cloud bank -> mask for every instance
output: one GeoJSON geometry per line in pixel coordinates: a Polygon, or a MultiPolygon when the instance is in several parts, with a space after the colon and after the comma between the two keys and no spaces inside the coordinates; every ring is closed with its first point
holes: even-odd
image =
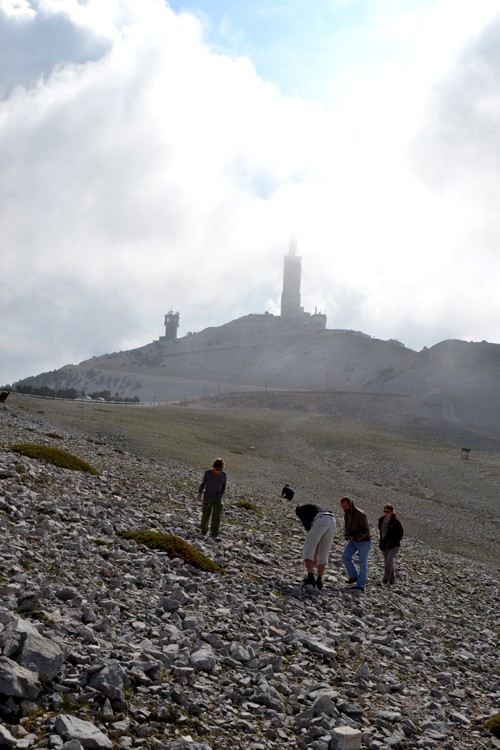
{"type": "Polygon", "coordinates": [[[462,3],[424,3],[404,12],[363,19],[357,32],[350,26],[346,33],[389,45],[392,57],[337,61],[334,74],[317,67],[318,90],[335,87],[335,97],[315,100],[283,92],[278,77],[259,75],[250,57],[238,53],[235,38],[226,50],[213,44],[203,14],[177,11],[158,0],[0,2],[0,235],[2,239],[1,356],[0,381],[7,382],[98,354],[139,346],[163,334],[163,315],[170,308],[181,311],[181,334],[257,312],[279,312],[283,259],[290,235],[296,233],[303,262],[302,298],[306,310],[320,309],[328,315],[328,327],[360,330],[381,338],[397,338],[415,350],[447,338],[498,340],[500,258],[497,252],[500,223],[497,213],[500,98],[498,94],[500,23],[491,3],[479,2],[471,12],[462,3]]]}

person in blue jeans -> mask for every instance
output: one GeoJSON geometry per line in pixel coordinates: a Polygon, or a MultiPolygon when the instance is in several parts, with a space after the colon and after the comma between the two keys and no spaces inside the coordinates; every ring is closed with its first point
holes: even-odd
{"type": "Polygon", "coordinates": [[[344,497],[339,501],[344,514],[344,535],[346,542],[342,555],[342,560],[346,569],[348,579],[347,584],[356,584],[356,590],[364,591],[368,576],[368,558],[372,544],[369,523],[365,512],[355,506],[354,502],[349,497],[344,497]],[[359,572],[354,563],[353,558],[357,553],[359,557],[359,572]]]}

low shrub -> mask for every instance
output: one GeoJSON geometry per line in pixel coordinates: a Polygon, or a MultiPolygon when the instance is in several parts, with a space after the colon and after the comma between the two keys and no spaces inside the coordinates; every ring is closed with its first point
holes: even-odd
{"type": "Polygon", "coordinates": [[[43,445],[31,444],[15,444],[10,446],[10,450],[27,457],[37,459],[56,466],[62,468],[85,472],[95,475],[100,473],[88,463],[76,456],[64,450],[43,445]]]}
{"type": "Polygon", "coordinates": [[[495,737],[500,738],[500,714],[495,714],[487,720],[485,724],[485,728],[495,736],[495,737]]]}
{"type": "Polygon", "coordinates": [[[254,512],[258,512],[258,510],[257,506],[253,503],[249,501],[245,501],[241,500],[243,501],[237,501],[235,504],[237,507],[248,510],[254,512]]]}
{"type": "Polygon", "coordinates": [[[163,551],[167,553],[170,558],[179,558],[194,567],[203,571],[210,572],[216,572],[220,574],[225,574],[225,570],[218,565],[183,539],[175,535],[151,531],[117,531],[117,536],[126,539],[133,539],[139,544],[143,544],[149,548],[163,551]]]}

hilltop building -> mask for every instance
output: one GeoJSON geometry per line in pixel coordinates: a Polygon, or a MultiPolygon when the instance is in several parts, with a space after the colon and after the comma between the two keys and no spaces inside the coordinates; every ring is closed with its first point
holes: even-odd
{"type": "MultiPolygon", "coordinates": [[[[284,255],[283,284],[281,299],[281,315],[275,317],[288,321],[294,321],[312,326],[316,328],[326,329],[327,316],[315,310],[314,314],[305,312],[301,304],[301,256],[297,255],[297,245],[296,238],[291,237],[288,255],[284,255]]],[[[177,341],[177,333],[179,325],[180,314],[170,309],[164,318],[165,336],[160,336],[159,341],[166,343],[177,341]]],[[[258,318],[262,314],[254,313],[249,317],[258,318]]],[[[265,318],[274,318],[269,313],[265,313],[265,318]]]]}
{"type": "Polygon", "coordinates": [[[179,312],[174,313],[173,310],[169,310],[164,319],[165,331],[165,336],[160,337],[160,341],[169,342],[177,340],[177,330],[179,326],[179,322],[180,316],[179,312]]]}
{"type": "Polygon", "coordinates": [[[289,252],[284,258],[283,279],[283,286],[281,298],[281,318],[298,318],[304,313],[300,303],[301,299],[300,295],[301,277],[301,257],[297,255],[297,244],[295,238],[291,238],[289,252]]]}
{"type": "Polygon", "coordinates": [[[296,240],[293,236],[290,241],[289,253],[284,257],[283,280],[283,288],[281,298],[281,318],[308,322],[319,328],[326,328],[326,315],[319,313],[315,310],[314,314],[306,313],[301,305],[300,289],[301,285],[301,265],[302,257],[297,255],[297,244],[296,240]]]}

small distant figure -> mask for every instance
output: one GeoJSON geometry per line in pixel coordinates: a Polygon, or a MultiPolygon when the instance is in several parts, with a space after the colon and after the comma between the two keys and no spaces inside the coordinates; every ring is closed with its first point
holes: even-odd
{"type": "Polygon", "coordinates": [[[291,501],[293,499],[294,495],[295,494],[293,489],[288,485],[290,484],[285,484],[282,490],[281,496],[287,500],[291,501]]]}
{"type": "Polygon", "coordinates": [[[379,518],[378,525],[380,536],[379,547],[383,554],[384,560],[384,571],[383,584],[394,584],[396,578],[395,571],[395,559],[400,550],[400,543],[404,533],[402,525],[397,518],[392,504],[386,503],[383,509],[384,515],[379,518]]]}
{"type": "Polygon", "coordinates": [[[224,469],[224,460],[221,456],[214,460],[211,468],[205,471],[203,478],[198,490],[197,500],[202,500],[201,533],[206,536],[210,523],[210,536],[214,539],[218,538],[223,508],[222,503],[222,499],[226,488],[227,478],[224,469]]]}
{"type": "Polygon", "coordinates": [[[332,512],[322,510],[317,504],[304,504],[296,507],[296,514],[307,532],[303,550],[304,561],[308,575],[304,582],[307,585],[315,586],[320,591],[323,587],[323,577],[328,560],[336,528],[336,519],[332,512]],[[317,565],[317,578],[314,577],[314,569],[317,565]]]}
{"type": "Polygon", "coordinates": [[[342,553],[342,558],[348,577],[347,584],[356,584],[357,590],[364,591],[368,577],[368,559],[372,544],[369,523],[365,512],[355,506],[354,502],[349,497],[344,497],[339,501],[344,513],[344,535],[347,542],[342,553]],[[359,573],[352,559],[357,552],[359,556],[359,573]]]}

